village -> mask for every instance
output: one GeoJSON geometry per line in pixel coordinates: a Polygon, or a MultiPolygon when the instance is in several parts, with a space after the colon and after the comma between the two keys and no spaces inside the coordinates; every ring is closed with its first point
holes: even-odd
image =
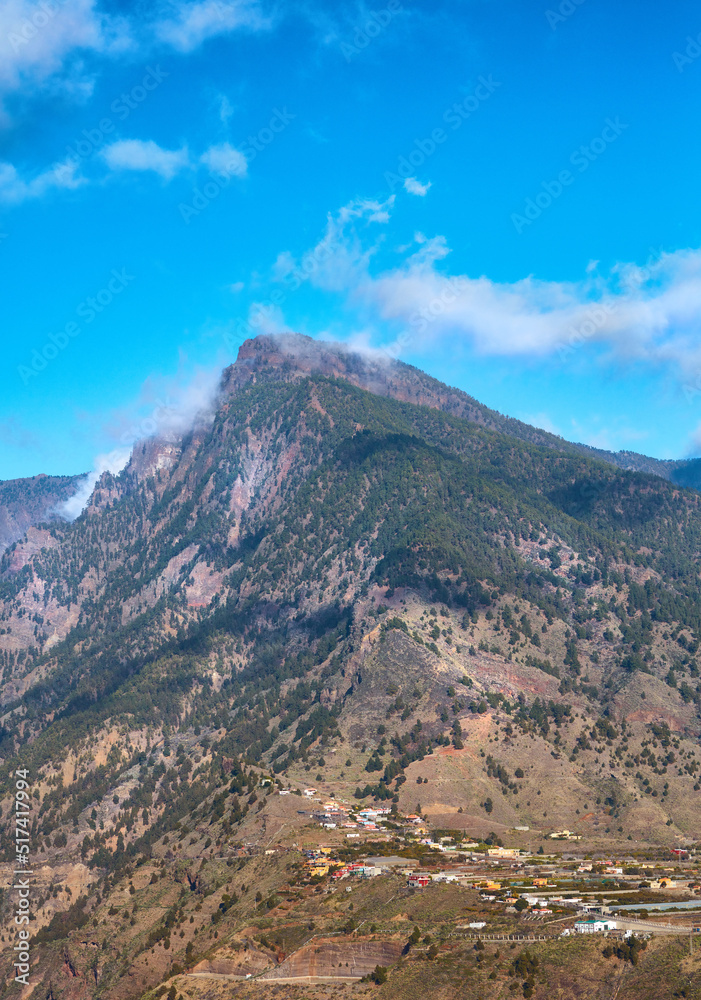
{"type": "MultiPolygon", "coordinates": [[[[322,801],[313,787],[295,792],[308,802],[308,807],[297,812],[310,820],[304,831],[318,829],[324,840],[300,845],[304,857],[302,879],[334,892],[366,879],[391,878],[409,892],[420,892],[445,883],[477,892],[483,909],[479,919],[455,927],[456,932],[489,936],[493,916],[503,931],[505,918],[511,922],[514,935],[520,930],[532,934],[536,924],[549,935],[598,934],[620,937],[677,934],[690,935],[701,934],[701,854],[693,847],[641,851],[620,857],[564,851],[555,854],[553,846],[539,846],[537,850],[503,845],[498,837],[489,836],[486,841],[465,839],[461,831],[434,831],[425,817],[417,814],[400,815],[394,807],[353,805],[333,799],[322,801]]],[[[546,838],[551,842],[575,842],[582,838],[565,829],[546,838]]],[[[514,829],[515,837],[528,829],[514,829]]],[[[282,789],[281,795],[296,794],[282,789]]]]}

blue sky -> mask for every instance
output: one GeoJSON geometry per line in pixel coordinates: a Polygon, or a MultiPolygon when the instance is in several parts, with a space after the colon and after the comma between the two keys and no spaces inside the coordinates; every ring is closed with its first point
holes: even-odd
{"type": "Polygon", "coordinates": [[[261,331],[289,329],[350,342],[415,364],[499,410],[587,443],[669,458],[699,453],[701,446],[701,250],[699,100],[701,93],[701,11],[685,0],[666,9],[651,0],[597,0],[352,3],[195,0],[148,5],[90,0],[7,0],[0,14],[0,255],[4,360],[0,415],[0,478],[118,467],[136,437],[179,430],[209,401],[219,368],[233,360],[240,340],[261,331]]]}

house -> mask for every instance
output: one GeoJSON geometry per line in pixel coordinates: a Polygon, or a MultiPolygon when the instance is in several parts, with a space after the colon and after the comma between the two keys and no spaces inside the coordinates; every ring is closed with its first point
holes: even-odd
{"type": "Polygon", "coordinates": [[[429,875],[412,875],[407,880],[407,886],[410,888],[423,888],[427,886],[431,880],[429,875]]]}
{"type": "Polygon", "coordinates": [[[534,887],[547,887],[548,883],[548,878],[534,878],[532,883],[534,887]]]}
{"type": "Polygon", "coordinates": [[[494,847],[489,847],[487,851],[488,857],[511,858],[516,858],[520,857],[520,850],[516,848],[494,847]]]}
{"type": "Polygon", "coordinates": [[[359,877],[364,878],[369,878],[377,876],[383,874],[383,869],[378,867],[365,865],[361,867],[358,871],[359,877]]]}
{"type": "Polygon", "coordinates": [[[304,797],[311,798],[316,795],[317,790],[314,788],[308,788],[304,789],[302,793],[304,797]]]}
{"type": "Polygon", "coordinates": [[[671,878],[667,877],[663,877],[658,880],[651,880],[650,884],[650,888],[661,888],[663,889],[676,887],[676,882],[671,878]]]}
{"type": "Polygon", "coordinates": [[[615,929],[615,922],[592,918],[591,919],[575,921],[574,928],[576,933],[584,934],[603,933],[615,929]]]}
{"type": "Polygon", "coordinates": [[[328,875],[329,869],[329,864],[320,864],[315,866],[310,869],[309,873],[311,877],[322,877],[328,875]]]}

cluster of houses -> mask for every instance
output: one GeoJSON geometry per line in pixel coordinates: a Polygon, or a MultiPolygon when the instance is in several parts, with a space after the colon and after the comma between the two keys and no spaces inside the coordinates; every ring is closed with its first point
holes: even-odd
{"type": "Polygon", "coordinates": [[[368,878],[381,875],[386,870],[381,867],[374,865],[361,862],[348,864],[342,867],[332,874],[332,879],[343,879],[352,876],[356,876],[362,878],[368,878]]]}
{"type": "Polygon", "coordinates": [[[378,822],[387,817],[391,811],[388,807],[372,808],[366,808],[351,813],[351,808],[345,804],[332,801],[324,803],[318,808],[313,811],[312,816],[324,829],[332,829],[341,828],[351,830],[363,829],[369,831],[375,831],[379,829],[378,822]]]}

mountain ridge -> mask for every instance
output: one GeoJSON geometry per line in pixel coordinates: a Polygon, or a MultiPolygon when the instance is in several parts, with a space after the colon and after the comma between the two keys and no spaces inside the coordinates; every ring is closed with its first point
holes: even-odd
{"type": "MultiPolygon", "coordinates": [[[[692,489],[701,489],[701,459],[660,460],[628,450],[614,452],[571,441],[491,409],[462,390],[450,387],[414,367],[377,351],[358,352],[339,342],[318,341],[301,334],[258,335],[243,343],[239,349],[237,360],[222,371],[220,391],[226,394],[264,375],[281,378],[298,377],[314,372],[343,379],[374,394],[437,409],[522,440],[561,451],[578,453],[629,471],[647,472],[692,489]]],[[[57,511],[60,504],[74,495],[86,475],[75,476],[37,476],[23,479],[0,481],[0,554],[29,528],[62,517],[57,511]]],[[[178,445],[156,438],[135,443],[133,456],[141,450],[159,455],[154,461],[170,462],[178,445]]],[[[138,457],[133,467],[140,467],[138,457]]]]}
{"type": "MultiPolygon", "coordinates": [[[[407,851],[417,862],[430,851],[400,825],[417,815],[433,834],[487,844],[517,842],[535,853],[566,828],[579,838],[582,853],[659,859],[697,839],[701,766],[701,496],[647,472],[623,470],[570,449],[543,447],[442,408],[473,405],[418,373],[302,342],[303,359],[263,340],[246,344],[236,365],[226,370],[214,418],[177,441],[141,441],[121,474],[102,474],[88,506],[76,520],[32,527],[0,557],[0,736],[1,860],[11,862],[13,790],[6,776],[18,768],[32,775],[32,849],[37,860],[36,981],[49,994],[58,978],[66,1000],[105,996],[134,999],[198,960],[261,970],[305,892],[331,903],[308,912],[329,932],[353,933],[348,912],[337,920],[331,882],[307,882],[299,844],[331,840],[340,858],[355,857],[341,831],[323,830],[292,792],[314,788],[324,802],[393,809],[373,850],[407,851]]],[[[0,896],[0,972],[11,970],[12,902],[0,896]]],[[[307,940],[309,915],[290,940],[307,940]]]]}

